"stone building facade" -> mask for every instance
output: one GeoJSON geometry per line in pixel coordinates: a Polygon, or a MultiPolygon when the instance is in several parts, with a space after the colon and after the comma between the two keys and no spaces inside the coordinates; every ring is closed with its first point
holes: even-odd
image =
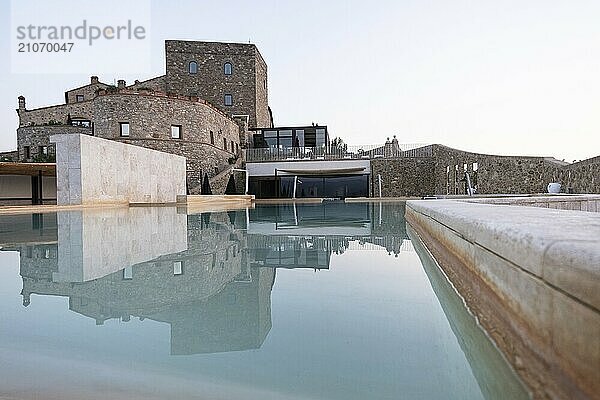
{"type": "Polygon", "coordinates": [[[268,104],[267,79],[267,66],[256,46],[252,44],[205,42],[171,40],[167,40],[165,46],[166,62],[165,91],[169,93],[175,93],[187,96],[196,96],[206,100],[228,115],[248,115],[249,128],[266,127],[272,126],[268,104]]]}
{"type": "Polygon", "coordinates": [[[213,194],[223,193],[233,166],[240,164],[251,127],[272,125],[267,96],[267,65],[254,44],[244,44],[179,41],[166,41],[166,74],[127,86],[125,81],[119,79],[117,87],[100,82],[96,76],[92,76],[89,84],[65,92],[65,104],[27,110],[25,97],[19,96],[17,140],[17,160],[26,162],[39,161],[53,161],[53,148],[49,141],[50,135],[62,133],[87,134],[184,156],[187,160],[187,185],[189,194],[199,194],[204,175],[214,180],[213,194]]]}

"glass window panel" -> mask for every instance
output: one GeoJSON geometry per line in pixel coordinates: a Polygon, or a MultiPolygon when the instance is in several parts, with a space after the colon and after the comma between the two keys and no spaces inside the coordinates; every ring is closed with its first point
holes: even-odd
{"type": "Polygon", "coordinates": [[[269,147],[273,148],[277,147],[277,137],[271,137],[273,138],[265,137],[264,140],[268,148],[269,147]]]}
{"type": "Polygon", "coordinates": [[[228,62],[224,64],[224,74],[227,75],[231,75],[232,73],[232,64],[228,62]]]}
{"type": "Polygon", "coordinates": [[[270,137],[277,137],[277,131],[264,131],[263,134],[265,138],[270,137]]]}
{"type": "Polygon", "coordinates": [[[171,137],[175,139],[180,139],[181,137],[181,126],[173,126],[175,125],[171,126],[171,137]]]}
{"type": "Polygon", "coordinates": [[[316,132],[316,147],[320,147],[325,146],[326,142],[325,134],[325,130],[323,129],[317,129],[316,132]]]}
{"type": "Polygon", "coordinates": [[[129,123],[120,123],[120,135],[126,137],[128,137],[130,133],[130,128],[129,123]]]}
{"type": "Polygon", "coordinates": [[[195,61],[191,61],[189,64],[189,73],[192,74],[196,74],[197,72],[198,65],[197,64],[195,61]]]}
{"type": "Polygon", "coordinates": [[[132,266],[129,266],[123,269],[123,279],[125,280],[129,280],[133,278],[133,273],[132,266]]]}
{"type": "Polygon", "coordinates": [[[295,133],[295,137],[294,146],[299,147],[304,147],[305,145],[304,134],[304,130],[296,130],[295,133]]]}
{"type": "Polygon", "coordinates": [[[173,264],[173,274],[176,275],[182,275],[183,273],[183,262],[181,261],[175,261],[173,264]]]}
{"type": "Polygon", "coordinates": [[[292,130],[280,130],[279,132],[279,136],[282,137],[282,136],[289,137],[287,136],[291,137],[292,135],[292,130]]]}
{"type": "Polygon", "coordinates": [[[298,177],[296,197],[322,197],[324,190],[324,185],[323,178],[319,177],[298,177]]]}
{"type": "Polygon", "coordinates": [[[227,106],[231,106],[233,105],[233,101],[232,96],[231,94],[226,94],[224,100],[224,104],[227,106]]]}
{"type": "Polygon", "coordinates": [[[279,147],[287,148],[292,147],[292,138],[291,136],[289,137],[280,137],[279,140],[279,147]]]}

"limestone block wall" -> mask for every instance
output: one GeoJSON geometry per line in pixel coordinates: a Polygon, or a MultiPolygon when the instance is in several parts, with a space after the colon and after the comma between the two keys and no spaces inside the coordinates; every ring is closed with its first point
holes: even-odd
{"type": "Polygon", "coordinates": [[[51,137],[51,142],[56,143],[57,173],[57,205],[76,204],[123,203],[176,203],[176,195],[186,195],[186,163],[184,157],[85,135],[56,135],[51,137]]]}

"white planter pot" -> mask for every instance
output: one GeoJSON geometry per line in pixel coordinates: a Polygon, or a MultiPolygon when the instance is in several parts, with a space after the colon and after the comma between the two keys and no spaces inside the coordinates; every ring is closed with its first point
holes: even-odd
{"type": "Polygon", "coordinates": [[[548,193],[560,193],[561,188],[561,184],[557,182],[552,182],[554,183],[549,183],[547,189],[548,193]]]}

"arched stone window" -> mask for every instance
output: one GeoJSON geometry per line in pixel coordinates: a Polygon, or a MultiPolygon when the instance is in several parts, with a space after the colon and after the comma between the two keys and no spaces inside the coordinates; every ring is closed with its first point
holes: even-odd
{"type": "Polygon", "coordinates": [[[224,74],[227,75],[232,75],[232,64],[230,62],[226,62],[224,65],[224,74]]]}
{"type": "Polygon", "coordinates": [[[193,61],[190,61],[189,63],[188,70],[190,74],[196,74],[198,69],[198,65],[197,62],[193,61]]]}

